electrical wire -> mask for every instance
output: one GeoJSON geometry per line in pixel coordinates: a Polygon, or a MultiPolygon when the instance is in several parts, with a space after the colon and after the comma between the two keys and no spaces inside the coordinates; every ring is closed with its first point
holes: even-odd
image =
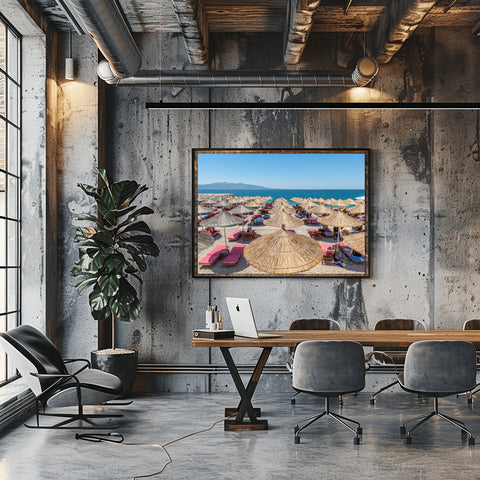
{"type": "Polygon", "coordinates": [[[236,415],[230,415],[214,422],[210,427],[187,434],[170,441],[164,444],[150,443],[136,443],[124,442],[124,438],[122,434],[116,432],[102,433],[94,433],[76,434],[74,439],[95,442],[103,442],[126,447],[131,446],[156,447],[161,449],[166,455],[168,460],[164,464],[160,470],[149,474],[135,475],[132,480],[136,480],[142,478],[150,478],[155,476],[161,474],[170,463],[173,463],[173,459],[168,451],[166,447],[172,444],[192,436],[210,431],[218,424],[236,415]]]}

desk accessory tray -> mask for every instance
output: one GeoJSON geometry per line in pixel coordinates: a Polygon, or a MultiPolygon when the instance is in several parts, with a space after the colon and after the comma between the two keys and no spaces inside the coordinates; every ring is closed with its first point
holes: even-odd
{"type": "Polygon", "coordinates": [[[193,338],[219,339],[234,338],[235,333],[234,330],[218,330],[212,331],[205,329],[198,329],[193,331],[193,338]]]}

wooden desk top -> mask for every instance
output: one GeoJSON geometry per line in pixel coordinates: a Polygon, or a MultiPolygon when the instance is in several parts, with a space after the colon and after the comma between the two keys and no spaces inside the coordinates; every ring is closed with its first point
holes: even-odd
{"type": "Polygon", "coordinates": [[[408,347],[411,343],[424,340],[462,340],[480,344],[480,330],[429,330],[425,331],[365,330],[304,330],[294,331],[289,330],[285,331],[264,331],[260,332],[281,335],[275,338],[257,339],[238,337],[231,339],[221,339],[217,340],[193,338],[191,347],[293,347],[306,340],[344,340],[355,341],[365,346],[381,345],[386,346],[403,346],[408,347]]]}

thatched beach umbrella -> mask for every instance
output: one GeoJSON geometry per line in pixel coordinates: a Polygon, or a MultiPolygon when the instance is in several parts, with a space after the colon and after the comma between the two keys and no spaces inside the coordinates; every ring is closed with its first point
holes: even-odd
{"type": "Polygon", "coordinates": [[[202,249],[205,248],[211,247],[215,242],[214,238],[210,235],[206,234],[207,233],[198,232],[197,240],[198,244],[202,249]]]}
{"type": "Polygon", "coordinates": [[[303,221],[297,217],[295,217],[285,210],[282,210],[278,213],[274,214],[268,219],[264,221],[264,225],[271,226],[280,228],[283,226],[286,228],[294,228],[305,225],[303,221]]]}
{"type": "Polygon", "coordinates": [[[347,208],[348,212],[353,214],[356,215],[361,214],[365,214],[365,204],[357,204],[359,205],[355,205],[349,208],[347,208]]]}
{"type": "Polygon", "coordinates": [[[254,241],[244,249],[244,257],[249,264],[261,271],[276,275],[287,274],[291,274],[309,270],[316,265],[322,260],[322,250],[319,244],[309,237],[291,232],[282,229],[277,232],[262,236],[254,241]]]}
{"type": "Polygon", "coordinates": [[[308,200],[302,203],[301,206],[306,209],[312,208],[318,206],[318,204],[313,201],[311,200],[313,199],[308,199],[308,200]]]}
{"type": "Polygon", "coordinates": [[[198,205],[197,208],[197,213],[198,215],[202,215],[210,213],[215,209],[212,207],[206,207],[202,205],[198,205]]]}
{"type": "Polygon", "coordinates": [[[365,243],[365,232],[362,232],[346,236],[343,241],[345,244],[362,255],[365,256],[365,250],[366,252],[365,243]]]}
{"type": "Polygon", "coordinates": [[[321,222],[325,225],[336,227],[352,227],[361,226],[365,223],[344,213],[339,211],[334,211],[329,215],[322,218],[321,222]]]}
{"type": "Polygon", "coordinates": [[[200,227],[224,227],[224,235],[225,245],[227,248],[226,227],[236,226],[244,222],[240,217],[238,217],[230,214],[230,213],[223,211],[201,222],[200,227]]]}
{"type": "Polygon", "coordinates": [[[215,200],[212,202],[215,206],[220,207],[229,207],[232,205],[227,200],[221,199],[223,200],[215,200]]]}
{"type": "Polygon", "coordinates": [[[244,205],[239,205],[228,211],[228,213],[235,214],[241,214],[242,216],[242,229],[243,231],[244,222],[244,218],[245,214],[251,213],[254,209],[254,207],[247,207],[244,205]]]}
{"type": "Polygon", "coordinates": [[[243,205],[239,205],[228,211],[228,213],[235,214],[240,214],[245,215],[243,214],[251,213],[251,212],[256,209],[254,207],[250,207],[243,205]]]}
{"type": "Polygon", "coordinates": [[[331,214],[335,211],[330,208],[322,204],[320,205],[316,205],[316,206],[309,209],[310,212],[323,215],[326,214],[331,214]]]}

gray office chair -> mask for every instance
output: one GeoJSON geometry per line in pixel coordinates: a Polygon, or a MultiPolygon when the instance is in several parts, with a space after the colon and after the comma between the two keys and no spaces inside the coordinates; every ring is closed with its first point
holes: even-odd
{"type": "Polygon", "coordinates": [[[433,397],[435,407],[431,413],[410,419],[403,423],[400,429],[401,434],[406,435],[405,440],[407,444],[413,443],[411,435],[415,429],[434,416],[440,417],[453,425],[469,437],[467,442],[471,445],[475,444],[475,439],[470,431],[465,427],[463,422],[447,415],[439,411],[438,402],[439,398],[472,390],[476,385],[476,352],[473,343],[462,341],[437,341],[432,340],[415,342],[408,348],[403,372],[398,375],[399,384],[405,391],[433,397]],[[407,431],[406,425],[412,422],[418,422],[407,431]]]}
{"type": "MultiPolygon", "coordinates": [[[[340,330],[340,324],[336,321],[331,319],[319,318],[312,319],[297,319],[291,322],[289,329],[292,330],[340,330]]],[[[292,372],[292,364],[294,357],[295,351],[295,347],[289,347],[290,361],[286,363],[286,367],[289,372],[292,372]]],[[[295,392],[291,397],[291,404],[295,405],[296,401],[296,397],[303,392],[295,392]]],[[[340,401],[342,404],[342,399],[340,401]]]]}
{"type": "Polygon", "coordinates": [[[119,425],[99,426],[90,419],[97,418],[121,417],[124,415],[102,414],[84,414],[83,405],[98,405],[121,396],[122,390],[122,382],[117,376],[95,369],[90,368],[90,361],[83,359],[63,360],[60,354],[52,342],[41,332],[29,325],[23,325],[6,332],[0,333],[0,344],[8,355],[9,359],[21,375],[36,397],[36,425],[25,425],[30,428],[64,428],[87,429],[115,428],[119,425]],[[45,413],[45,405],[54,407],[77,406],[77,413],[45,413]],[[40,415],[58,417],[66,419],[53,425],[40,425],[40,415]],[[66,365],[74,362],[84,362],[83,366],[73,373],[67,371],[66,365]],[[80,421],[80,426],[72,426],[71,423],[80,421]],[[43,408],[43,412],[38,411],[41,404],[43,408]]]}
{"type": "Polygon", "coordinates": [[[365,372],[363,347],[359,343],[348,341],[329,341],[313,340],[300,343],[297,347],[293,363],[293,374],[292,385],[295,390],[302,392],[320,396],[325,398],[325,410],[321,413],[302,420],[294,427],[294,440],[296,444],[300,443],[300,433],[308,426],[325,415],[334,419],[355,434],[354,444],[359,444],[362,430],[359,422],[330,411],[330,398],[361,391],[365,386],[365,372]],[[356,425],[356,429],[352,428],[346,421],[356,425]]]}
{"type": "MultiPolygon", "coordinates": [[[[407,349],[405,347],[395,346],[389,346],[387,351],[382,345],[377,345],[373,347],[373,351],[366,356],[366,360],[371,366],[380,365],[403,365],[407,349]]],[[[382,319],[377,321],[374,326],[374,330],[425,330],[425,325],[420,321],[409,319],[398,319],[382,319]]],[[[386,385],[371,395],[370,404],[374,405],[376,401],[376,396],[382,392],[392,387],[398,383],[398,380],[396,380],[386,385]]]]}

